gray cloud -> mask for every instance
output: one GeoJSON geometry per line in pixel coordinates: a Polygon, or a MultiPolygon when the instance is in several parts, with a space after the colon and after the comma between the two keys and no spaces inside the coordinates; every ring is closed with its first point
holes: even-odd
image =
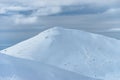
{"type": "MultiPolygon", "coordinates": [[[[37,1],[31,0],[19,0],[21,1],[15,0],[12,1],[8,0],[2,0],[0,1],[1,3],[0,13],[8,13],[12,12],[10,13],[14,12],[13,13],[17,12],[20,13],[20,11],[28,11],[28,13],[30,9],[32,13],[33,12],[32,16],[33,14],[33,16],[48,15],[55,14],[66,11],[68,9],[63,9],[64,6],[70,10],[71,8],[71,11],[76,9],[75,8],[70,6],[74,6],[79,9],[76,10],[80,10],[82,8],[87,9],[83,7],[91,7],[91,12],[93,8],[95,11],[95,8],[100,9],[98,8],[103,8],[101,9],[106,8],[117,7],[118,5],[119,0],[109,0],[109,2],[106,0],[86,0],[88,1],[82,0],[35,0],[37,1]],[[75,6],[76,5],[78,6],[75,6]]],[[[23,14],[22,12],[21,14],[23,14]]]]}
{"type": "Polygon", "coordinates": [[[0,16],[3,17],[4,15],[4,19],[0,21],[2,26],[7,26],[6,29],[14,28],[15,29],[19,29],[24,28],[22,29],[34,27],[35,28],[39,26],[51,26],[49,27],[56,26],[62,26],[66,27],[84,29],[92,30],[96,29],[95,30],[99,28],[99,30],[102,29],[111,28],[115,27],[115,28],[119,27],[120,23],[119,22],[120,18],[119,15],[120,11],[118,3],[120,2],[119,0],[86,0],[88,1],[82,0],[35,0],[37,1],[31,0],[11,0],[13,1],[7,0],[0,0],[0,16]],[[9,23],[9,28],[8,26],[9,23]],[[25,26],[30,26],[28,27],[25,26]],[[13,27],[10,27],[11,26],[13,27]]]}

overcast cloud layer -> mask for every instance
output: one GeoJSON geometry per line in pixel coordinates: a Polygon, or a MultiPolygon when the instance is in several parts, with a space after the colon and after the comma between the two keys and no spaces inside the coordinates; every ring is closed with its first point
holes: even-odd
{"type": "Polygon", "coordinates": [[[72,15],[86,15],[91,16],[91,14],[94,18],[93,14],[94,15],[98,16],[102,15],[104,19],[104,16],[108,16],[111,18],[111,16],[115,16],[119,15],[120,11],[120,7],[119,5],[120,1],[118,0],[18,0],[20,1],[16,0],[0,0],[0,16],[9,17],[17,24],[32,24],[40,21],[37,20],[42,16],[60,16],[65,15],[63,16],[72,15]]]}
{"type": "Polygon", "coordinates": [[[119,18],[120,10],[120,5],[119,7],[120,0],[11,0],[0,0],[0,18],[1,18],[0,22],[1,30],[8,29],[12,29],[10,28],[14,27],[14,29],[23,29],[27,28],[23,26],[29,26],[29,28],[39,26],[58,26],[80,28],[96,29],[97,28],[103,29],[110,28],[108,31],[115,30],[119,28],[120,24],[120,16],[119,18]],[[9,27],[8,25],[9,23],[9,27]],[[113,29],[114,28],[116,29],[113,29]]]}

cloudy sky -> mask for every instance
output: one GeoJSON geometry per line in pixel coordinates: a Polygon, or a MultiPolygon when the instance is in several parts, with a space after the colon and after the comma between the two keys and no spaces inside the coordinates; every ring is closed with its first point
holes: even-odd
{"type": "Polygon", "coordinates": [[[0,42],[1,46],[11,45],[12,42],[16,43],[23,40],[33,36],[45,29],[56,26],[60,26],[62,27],[80,29],[95,32],[104,32],[102,33],[109,32],[119,32],[120,30],[120,15],[119,17],[120,11],[120,4],[119,6],[120,0],[0,0],[0,38],[1,36],[0,42]]]}

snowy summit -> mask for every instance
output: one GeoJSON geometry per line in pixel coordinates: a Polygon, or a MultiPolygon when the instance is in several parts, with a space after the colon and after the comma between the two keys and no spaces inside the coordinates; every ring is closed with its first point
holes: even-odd
{"type": "MultiPolygon", "coordinates": [[[[70,29],[66,29],[58,27],[53,27],[55,28],[52,28],[42,32],[34,37],[19,43],[13,46],[8,48],[1,51],[0,52],[7,55],[12,56],[16,58],[24,59],[37,62],[43,63],[62,69],[73,72],[77,74],[87,76],[93,78],[105,80],[111,80],[109,79],[115,80],[116,75],[118,75],[120,76],[119,72],[120,73],[119,67],[120,61],[119,55],[120,51],[120,40],[118,40],[100,35],[87,32],[78,30],[70,29]]],[[[84,79],[86,80],[90,80],[92,79],[84,79]]],[[[78,79],[79,80],[85,80],[83,79],[78,79]]],[[[59,80],[63,80],[65,79],[61,79],[59,80]]],[[[78,80],[76,79],[74,79],[74,80],[78,80]]]]}

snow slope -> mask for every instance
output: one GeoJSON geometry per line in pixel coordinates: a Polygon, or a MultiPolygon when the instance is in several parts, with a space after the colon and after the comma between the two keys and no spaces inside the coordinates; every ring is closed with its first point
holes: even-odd
{"type": "Polygon", "coordinates": [[[119,72],[120,73],[119,66],[120,68],[120,57],[119,59],[120,53],[120,41],[115,39],[114,39],[99,35],[78,30],[68,29],[61,28],[57,27],[55,27],[47,30],[30,39],[26,40],[11,47],[3,50],[0,52],[2,53],[17,57],[22,58],[38,61],[55,66],[61,68],[78,73],[84,75],[91,77],[105,79],[107,75],[108,78],[112,76],[110,75],[117,74],[120,76],[118,73],[119,72]]]}
{"type": "Polygon", "coordinates": [[[40,63],[33,61],[21,59],[12,57],[2,54],[0,54],[0,80],[98,80],[96,79],[95,79],[83,76],[72,72],[60,69],[55,67],[40,63]]]}

